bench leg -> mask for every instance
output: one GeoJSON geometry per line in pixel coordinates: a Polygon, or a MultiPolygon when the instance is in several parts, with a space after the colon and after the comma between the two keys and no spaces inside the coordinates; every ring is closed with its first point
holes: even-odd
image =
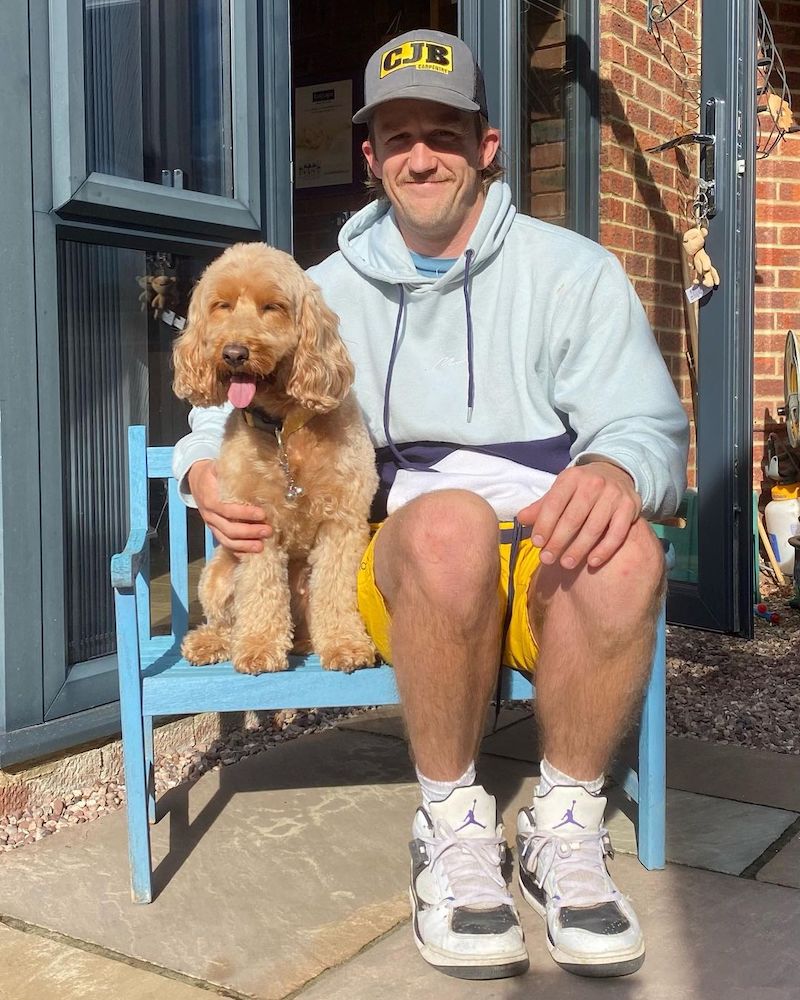
{"type": "Polygon", "coordinates": [[[145,766],[145,745],[142,712],[141,676],[139,668],[138,641],[135,617],[128,622],[127,609],[116,591],[120,705],[124,767],[125,775],[132,901],[139,903],[149,903],[152,899],[151,857],[147,805],[147,786],[145,766]]]}
{"type": "Polygon", "coordinates": [[[153,826],[157,821],[155,786],[155,762],[154,751],[153,716],[143,716],[143,729],[145,760],[145,774],[147,797],[148,821],[153,826]]]}
{"type": "Polygon", "coordinates": [[[665,644],[665,618],[663,610],[658,625],[655,649],[650,679],[644,702],[639,738],[638,795],[638,856],[643,866],[650,870],[663,868],[665,864],[666,772],[666,667],[665,644]]]}

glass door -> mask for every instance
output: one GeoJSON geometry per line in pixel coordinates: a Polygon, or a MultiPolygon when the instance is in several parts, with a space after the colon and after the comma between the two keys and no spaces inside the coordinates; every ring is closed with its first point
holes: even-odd
{"type": "Polygon", "coordinates": [[[696,0],[702,17],[699,126],[701,141],[698,195],[695,210],[699,223],[708,226],[707,248],[721,277],[720,286],[694,306],[695,327],[690,318],[690,333],[695,344],[693,380],[693,438],[696,443],[695,484],[685,512],[689,537],[676,536],[689,554],[682,573],[670,582],[667,619],[676,624],[752,636],[753,570],[752,417],[753,340],[756,65],[756,0],[696,0]]]}

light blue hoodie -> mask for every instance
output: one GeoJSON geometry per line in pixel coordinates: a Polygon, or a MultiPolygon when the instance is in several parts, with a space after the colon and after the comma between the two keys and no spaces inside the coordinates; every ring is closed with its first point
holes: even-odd
{"type": "MultiPolygon", "coordinates": [[[[373,514],[378,518],[427,490],[458,486],[484,495],[504,520],[545,493],[555,475],[569,465],[600,457],[612,460],[632,475],[648,518],[675,512],[684,488],[689,425],[636,294],[614,256],[587,238],[516,213],[507,184],[497,181],[489,188],[481,216],[465,251],[441,278],[423,277],[417,272],[386,200],[373,202],[348,220],[339,235],[339,251],[308,272],[340,319],[340,331],[356,368],[355,390],[377,451],[381,483],[373,514]]],[[[216,455],[230,404],[190,413],[191,433],[175,446],[174,471],[180,483],[193,462],[216,455]]]]}

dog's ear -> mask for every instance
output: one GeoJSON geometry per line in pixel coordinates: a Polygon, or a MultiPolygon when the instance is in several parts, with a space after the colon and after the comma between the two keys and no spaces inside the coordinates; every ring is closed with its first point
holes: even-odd
{"type": "Polygon", "coordinates": [[[204,406],[219,405],[224,399],[213,365],[209,363],[203,348],[206,335],[207,300],[202,279],[193,291],[189,307],[186,327],[174,343],[172,356],[174,371],[173,390],[179,398],[186,399],[194,406],[204,406]]]}
{"type": "Polygon", "coordinates": [[[338,332],[338,317],[327,307],[317,286],[307,279],[306,286],[300,306],[298,318],[299,342],[295,352],[293,366],[287,384],[286,391],[305,407],[320,412],[331,410],[344,400],[352,385],[354,374],[352,362],[338,332]]]}

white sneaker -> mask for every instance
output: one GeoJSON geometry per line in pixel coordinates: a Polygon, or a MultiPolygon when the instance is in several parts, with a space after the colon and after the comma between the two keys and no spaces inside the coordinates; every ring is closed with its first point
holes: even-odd
{"type": "Polygon", "coordinates": [[[480,785],[454,789],[445,801],[432,803],[429,810],[420,807],[414,817],[410,847],[412,862],[410,891],[415,941],[423,958],[442,972],[462,979],[492,979],[519,975],[528,969],[529,961],[517,910],[501,871],[506,849],[502,827],[497,820],[496,801],[480,785]]]}
{"type": "Polygon", "coordinates": [[[604,857],[613,855],[609,834],[602,826],[606,799],[599,795],[593,795],[580,786],[555,786],[544,796],[534,796],[533,810],[523,809],[518,816],[517,848],[519,861],[519,879],[523,897],[546,920],[548,948],[555,961],[566,970],[579,975],[596,977],[623,976],[637,971],[643,963],[645,954],[644,938],[631,904],[616,887],[607,871],[604,857]]]}

